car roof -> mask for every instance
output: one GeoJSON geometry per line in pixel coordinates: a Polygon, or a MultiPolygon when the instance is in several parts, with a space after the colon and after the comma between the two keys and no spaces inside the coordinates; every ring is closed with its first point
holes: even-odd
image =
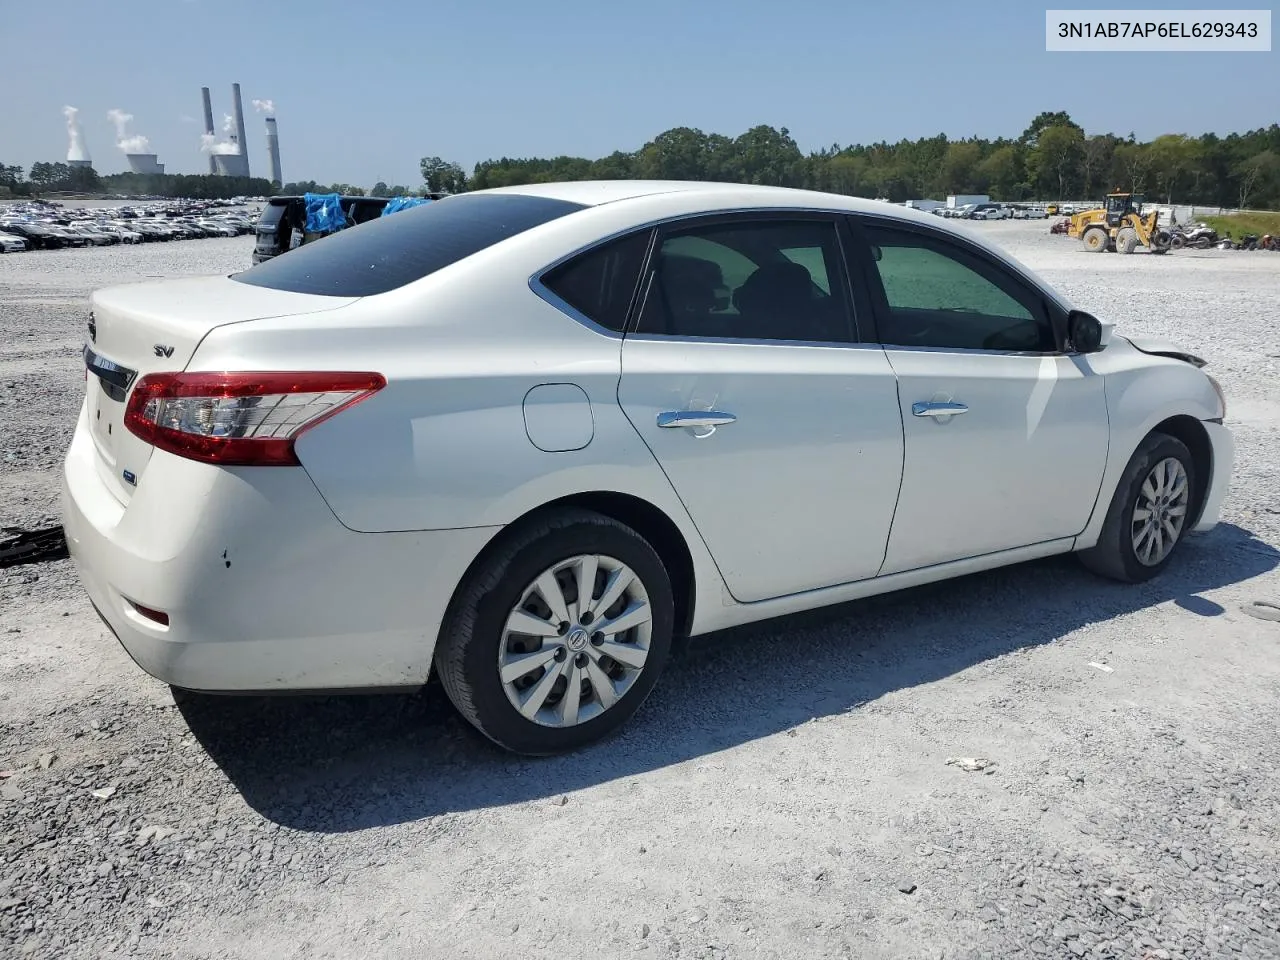
{"type": "Polygon", "coordinates": [[[853,212],[883,212],[887,204],[882,201],[783,187],[704,181],[636,180],[596,180],[530,184],[489,189],[474,192],[492,194],[515,194],[544,197],[588,206],[592,206],[666,194],[681,193],[687,200],[704,199],[711,208],[722,202],[730,206],[749,204],[767,207],[815,207],[829,209],[835,207],[853,212]]]}

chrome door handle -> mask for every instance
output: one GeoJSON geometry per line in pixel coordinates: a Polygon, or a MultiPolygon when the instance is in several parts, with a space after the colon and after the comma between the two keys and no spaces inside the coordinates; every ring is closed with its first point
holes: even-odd
{"type": "Polygon", "coordinates": [[[968,408],[964,403],[950,402],[915,402],[912,406],[913,415],[919,417],[947,417],[968,412],[968,408]]]}
{"type": "Polygon", "coordinates": [[[736,416],[732,414],[718,411],[671,411],[658,414],[657,419],[657,427],[664,428],[713,427],[730,424],[736,421],[736,416]]]}

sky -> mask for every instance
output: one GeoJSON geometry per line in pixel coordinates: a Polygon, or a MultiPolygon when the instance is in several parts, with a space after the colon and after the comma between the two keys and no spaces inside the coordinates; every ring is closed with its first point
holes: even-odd
{"type": "MultiPolygon", "coordinates": [[[[1165,133],[1241,132],[1280,121],[1280,51],[1239,53],[1048,53],[1045,47],[1045,5],[1021,0],[648,0],[644,3],[577,0],[379,0],[273,3],[256,0],[69,0],[59,3],[0,0],[0,38],[6,82],[0,90],[0,163],[24,165],[67,158],[64,104],[77,107],[94,166],[103,175],[127,169],[107,111],[133,114],[129,134],[145,136],[169,173],[206,173],[200,87],[211,87],[216,127],[231,109],[231,83],[242,84],[251,170],[267,175],[263,122],[249,101],[268,98],[276,104],[284,180],[418,185],[418,158],[435,154],[471,170],[477,161],[504,156],[599,156],[636,149],[665,129],[683,125],[734,137],[757,123],[788,128],[802,150],[936,135],[1017,137],[1040,110],[1065,110],[1087,130],[1150,138],[1165,133]]],[[[1171,3],[1162,8],[1234,9],[1249,4],[1171,3]]],[[[1092,1],[1080,8],[1137,7],[1092,1]]]]}

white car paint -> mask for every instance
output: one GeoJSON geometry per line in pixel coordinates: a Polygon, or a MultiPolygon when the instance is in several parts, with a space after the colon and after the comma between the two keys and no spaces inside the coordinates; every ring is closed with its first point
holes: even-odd
{"type": "Polygon", "coordinates": [[[536,185],[488,192],[558,198],[595,205],[534,228],[395,290],[367,297],[328,297],[269,290],[220,276],[129,285],[95,293],[96,352],[139,371],[370,370],[386,376],[388,387],[301,435],[296,446],[300,467],[218,467],[154,449],[123,426],[122,409],[91,376],[64,475],[64,526],[88,592],[109,626],[144,669],[167,682],[212,691],[383,687],[424,682],[448,601],[481,550],[511,524],[546,504],[585,493],[623,494],[650,505],[672,524],[691,555],[694,634],[1095,544],[1113,491],[1133,451],[1154,426],[1175,415],[1203,423],[1215,465],[1198,529],[1212,528],[1228,481],[1233,452],[1216,393],[1205,374],[1188,363],[1142,353],[1104,325],[1105,348],[1096,353],[1049,356],[832,345],[658,340],[606,331],[539,287],[537,276],[569,255],[636,227],[719,211],[816,210],[857,214],[962,235],[1065,311],[1070,303],[988,241],[904,207],[801,191],[732,185],[622,182],[536,185]],[[717,429],[657,430],[657,412],[729,409],[739,421],[717,429]],[[913,401],[963,398],[970,412],[947,421],[913,417],[913,401]],[[164,628],[136,612],[136,603],[169,614],[164,628]]]}

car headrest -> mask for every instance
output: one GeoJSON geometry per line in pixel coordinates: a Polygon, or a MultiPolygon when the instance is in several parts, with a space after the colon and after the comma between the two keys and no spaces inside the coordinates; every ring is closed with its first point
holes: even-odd
{"type": "Polygon", "coordinates": [[[802,265],[788,261],[781,263],[768,264],[757,269],[735,293],[734,302],[741,314],[769,313],[797,309],[813,301],[813,282],[808,270],[802,265]]]}
{"type": "Polygon", "coordinates": [[[723,286],[722,271],[716,263],[698,258],[670,254],[660,257],[657,270],[669,306],[673,309],[691,311],[711,310],[716,302],[717,289],[723,286]]]}

